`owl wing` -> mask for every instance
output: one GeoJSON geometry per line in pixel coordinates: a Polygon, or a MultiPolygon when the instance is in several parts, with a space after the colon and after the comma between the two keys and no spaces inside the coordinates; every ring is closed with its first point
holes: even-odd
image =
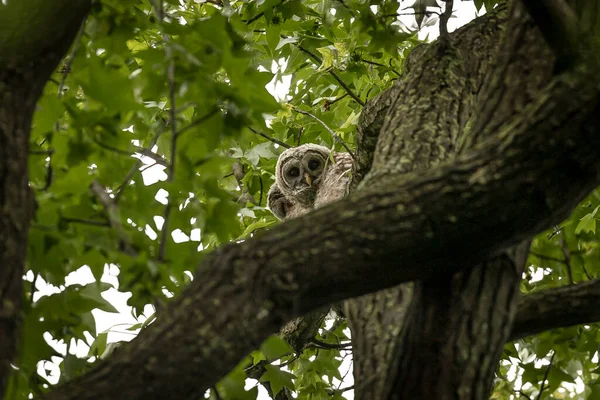
{"type": "Polygon", "coordinates": [[[317,208],[340,199],[344,197],[346,192],[346,188],[349,182],[351,168],[352,168],[353,159],[349,153],[334,153],[334,165],[329,166],[326,171],[320,187],[315,198],[315,208],[317,208]]]}

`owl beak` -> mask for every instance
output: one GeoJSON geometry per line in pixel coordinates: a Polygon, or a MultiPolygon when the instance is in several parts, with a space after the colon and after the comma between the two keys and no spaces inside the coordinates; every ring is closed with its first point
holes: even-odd
{"type": "Polygon", "coordinates": [[[312,182],[312,177],[307,173],[304,174],[305,178],[306,182],[307,182],[308,186],[311,186],[312,182]]]}

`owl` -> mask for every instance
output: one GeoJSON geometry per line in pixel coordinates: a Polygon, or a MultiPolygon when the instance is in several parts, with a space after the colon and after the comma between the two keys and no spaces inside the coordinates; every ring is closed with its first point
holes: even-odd
{"type": "Polygon", "coordinates": [[[312,144],[306,144],[298,147],[288,149],[281,154],[276,165],[276,179],[268,194],[268,205],[274,215],[280,219],[291,219],[309,212],[312,208],[317,208],[344,197],[349,179],[349,173],[352,166],[352,156],[348,153],[333,153],[332,159],[328,147],[312,144]]]}

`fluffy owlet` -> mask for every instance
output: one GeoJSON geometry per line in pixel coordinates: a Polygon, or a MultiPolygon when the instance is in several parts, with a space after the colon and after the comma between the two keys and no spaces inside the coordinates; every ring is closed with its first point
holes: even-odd
{"type": "Polygon", "coordinates": [[[278,219],[291,219],[308,212],[313,208],[318,208],[326,204],[344,197],[349,179],[349,172],[352,166],[352,156],[348,153],[334,153],[332,162],[329,148],[313,144],[306,144],[298,147],[288,149],[281,154],[276,165],[276,177],[268,195],[268,206],[278,219]]]}

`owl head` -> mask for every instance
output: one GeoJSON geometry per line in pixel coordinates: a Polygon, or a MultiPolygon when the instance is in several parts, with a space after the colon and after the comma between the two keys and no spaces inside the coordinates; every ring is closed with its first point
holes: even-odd
{"type": "Polygon", "coordinates": [[[314,202],[316,194],[321,184],[330,151],[327,147],[313,144],[305,144],[300,146],[288,149],[281,154],[276,165],[276,182],[284,196],[291,199],[295,199],[297,203],[303,207],[310,207],[314,202]]]}

